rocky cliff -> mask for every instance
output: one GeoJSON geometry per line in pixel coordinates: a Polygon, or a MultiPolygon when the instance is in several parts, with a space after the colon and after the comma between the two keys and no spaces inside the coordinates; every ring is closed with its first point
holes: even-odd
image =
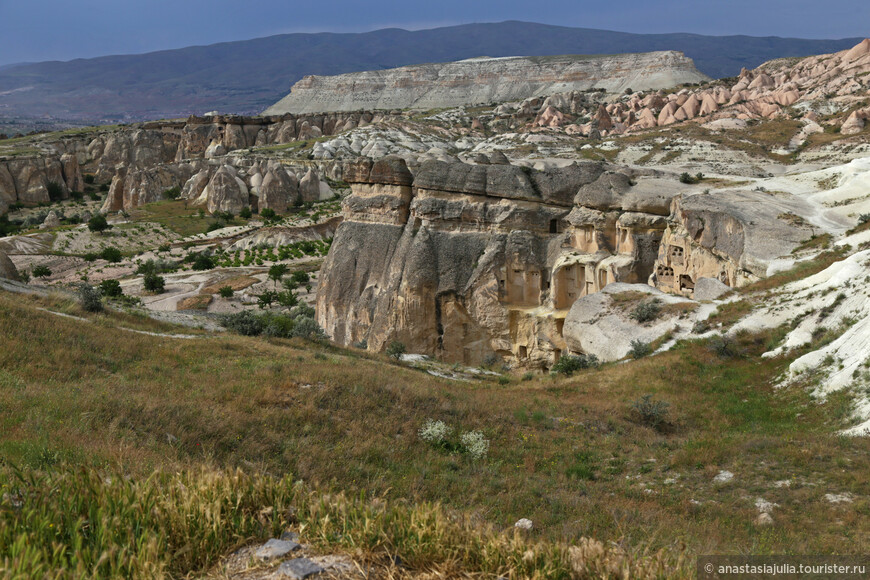
{"type": "Polygon", "coordinates": [[[695,67],[692,61],[678,51],[602,56],[574,56],[478,58],[443,64],[424,64],[391,69],[330,76],[307,76],[293,86],[289,95],[264,112],[269,114],[416,108],[426,109],[518,100],[568,91],[602,88],[610,92],[622,92],[626,89],[658,89],[707,80],[695,67]]]}
{"type": "Polygon", "coordinates": [[[481,165],[427,161],[411,171],[400,158],[386,158],[377,162],[364,158],[345,169],[344,178],[352,184],[352,194],[344,201],[344,218],[323,267],[317,299],[318,320],[334,340],[342,345],[366,341],[369,349],[380,350],[395,339],[404,343],[409,350],[474,365],[494,353],[520,366],[549,367],[565,348],[561,323],[576,298],[597,291],[611,282],[645,282],[651,273],[673,196],[680,190],[652,179],[635,186],[627,171],[598,162],[577,162],[565,168],[543,171],[509,165],[481,165]]]}

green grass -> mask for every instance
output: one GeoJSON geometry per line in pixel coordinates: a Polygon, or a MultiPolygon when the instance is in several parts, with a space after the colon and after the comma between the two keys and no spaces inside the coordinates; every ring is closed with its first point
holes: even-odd
{"type": "MultiPolygon", "coordinates": [[[[154,202],[146,205],[134,213],[138,221],[154,222],[184,237],[206,233],[210,224],[217,218],[207,215],[200,217],[198,208],[188,207],[188,202],[184,200],[154,202]]],[[[243,219],[236,217],[230,225],[237,223],[244,223],[243,219]]]]}
{"type": "Polygon", "coordinates": [[[502,385],[495,382],[454,383],[393,364],[384,358],[302,342],[222,336],[180,341],[137,335],[98,325],[59,318],[33,308],[28,300],[0,294],[0,317],[17,323],[0,327],[2,380],[0,384],[0,458],[28,470],[55,470],[65,463],[93,468],[116,464],[132,475],[145,476],[155,470],[209,467],[300,478],[312,486],[380,494],[417,503],[440,501],[449,509],[472,514],[501,529],[526,516],[535,522],[534,538],[573,543],[583,536],[618,542],[636,551],[668,549],[685,542],[690,552],[859,552],[870,531],[863,499],[841,514],[823,500],[825,491],[850,491],[863,498],[869,493],[870,444],[857,438],[845,445],[833,434],[843,423],[842,404],[818,404],[803,388],[775,389],[774,381],[790,359],[758,360],[771,336],[744,336],[736,346],[739,357],[720,358],[703,343],[684,343],[664,354],[575,374],[572,378],[542,378],[502,385]],[[491,443],[488,459],[479,462],[423,443],[416,434],[427,418],[440,419],[462,431],[481,430],[491,443]],[[648,393],[670,404],[667,429],[654,430],[634,420],[630,404],[648,393]],[[754,525],[753,493],[778,503],[776,535],[754,525]],[[721,490],[711,484],[712,476],[724,468],[740,475],[737,483],[721,490]],[[800,483],[789,489],[773,488],[774,481],[798,477],[800,483]],[[847,460],[850,470],[835,468],[847,460]]]}

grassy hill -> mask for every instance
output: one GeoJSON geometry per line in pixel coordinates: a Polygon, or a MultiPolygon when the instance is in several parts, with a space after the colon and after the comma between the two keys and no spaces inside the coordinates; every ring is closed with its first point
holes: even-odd
{"type": "MultiPolygon", "coordinates": [[[[608,364],[567,377],[494,375],[472,382],[448,381],[375,355],[303,341],[197,333],[190,339],[151,335],[189,332],[130,313],[87,314],[65,297],[36,298],[0,292],[0,424],[4,435],[0,442],[0,573],[14,571],[26,577],[51,569],[96,570],[103,576],[146,576],[158,569],[173,576],[206,571],[230,550],[292,527],[321,550],[345,552],[370,563],[399,555],[410,574],[430,570],[565,578],[595,563],[570,548],[592,539],[620,549],[602,556],[665,575],[690,577],[694,555],[709,553],[860,553],[870,540],[870,440],[836,436],[850,414],[848,394],[815,400],[800,385],[778,390],[774,381],[794,356],[761,360],[758,356],[785,333],[744,334],[726,348],[715,342],[681,343],[666,353],[622,364],[608,364]],[[420,429],[431,419],[453,429],[442,440],[421,437],[420,429]],[[488,452],[475,454],[459,435],[477,431],[489,444],[488,452]],[[774,503],[774,525],[757,524],[758,499],[774,503]],[[519,518],[531,518],[535,528],[525,537],[508,531],[519,518]],[[852,494],[850,503],[830,503],[825,494],[852,494]],[[84,521],[95,530],[83,540],[77,531],[84,521]],[[642,409],[644,395],[663,406],[642,409]],[[725,470],[735,476],[729,481],[716,480],[725,470]]],[[[748,292],[743,302],[725,308],[712,320],[727,325],[759,298],[748,292]]]]}
{"type": "Polygon", "coordinates": [[[860,39],[818,40],[742,36],[716,37],[688,34],[635,34],[511,21],[491,24],[473,24],[416,31],[389,29],[353,34],[287,34],[258,39],[134,55],[115,56],[59,62],[28,63],[0,70],[0,93],[22,89],[0,97],[4,118],[44,117],[82,121],[148,119],[184,116],[214,110],[255,115],[288,93],[291,85],[307,74],[327,75],[429,62],[444,62],[479,56],[495,56],[573,54],[607,54],[679,49],[695,60],[699,70],[715,78],[737,74],[742,66],[751,68],[773,58],[828,53],[854,46],[860,39]]]}

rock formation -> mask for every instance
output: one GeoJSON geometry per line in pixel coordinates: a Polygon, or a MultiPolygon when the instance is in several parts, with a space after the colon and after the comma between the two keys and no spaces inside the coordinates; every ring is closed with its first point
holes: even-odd
{"type": "Polygon", "coordinates": [[[788,212],[791,208],[768,194],[760,192],[730,191],[715,195],[699,194],[678,198],[673,201],[670,221],[662,239],[655,265],[655,273],[651,281],[660,290],[693,296],[696,281],[702,278],[714,278],[733,288],[766,276],[770,261],[790,253],[798,244],[812,236],[812,227],[788,212]]]}
{"type": "Polygon", "coordinates": [[[8,256],[4,251],[0,250],[0,278],[10,279],[16,281],[20,280],[16,267],[8,256]]]}
{"type": "Polygon", "coordinates": [[[336,111],[381,110],[416,108],[425,109],[517,100],[575,90],[602,88],[618,94],[626,89],[657,89],[707,80],[695,67],[692,61],[679,52],[661,52],[604,56],[570,56],[478,58],[443,64],[424,64],[393,69],[352,73],[328,77],[307,76],[292,86],[290,94],[264,112],[268,115],[286,113],[310,113],[336,111]]]}
{"type": "Polygon", "coordinates": [[[565,349],[561,324],[575,300],[617,281],[643,283],[651,273],[673,193],[654,184],[634,187],[629,177],[600,162],[580,162],[561,169],[541,171],[510,165],[478,165],[427,160],[412,173],[400,158],[387,158],[376,162],[364,158],[345,169],[344,177],[352,186],[352,194],[344,201],[344,219],[323,267],[317,299],[318,320],[335,341],[344,345],[366,340],[370,349],[381,350],[392,340],[402,341],[410,351],[442,357],[446,360],[476,365],[493,352],[521,366],[549,367],[565,349]]]}

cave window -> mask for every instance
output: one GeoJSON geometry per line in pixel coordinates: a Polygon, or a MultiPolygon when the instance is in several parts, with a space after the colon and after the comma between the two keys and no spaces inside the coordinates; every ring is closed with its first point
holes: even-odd
{"type": "Polygon", "coordinates": [[[549,223],[549,233],[553,234],[558,233],[558,220],[554,219],[551,219],[549,223]]]}
{"type": "Polygon", "coordinates": [[[556,319],[555,324],[556,322],[556,327],[557,331],[560,336],[563,334],[564,323],[564,319],[556,319]]]}
{"type": "Polygon", "coordinates": [[[519,346],[518,349],[518,358],[522,359],[526,359],[528,356],[527,351],[527,347],[525,346],[519,346]]]}
{"type": "Polygon", "coordinates": [[[694,282],[690,276],[684,274],[680,276],[680,290],[694,290],[694,282]]]}

